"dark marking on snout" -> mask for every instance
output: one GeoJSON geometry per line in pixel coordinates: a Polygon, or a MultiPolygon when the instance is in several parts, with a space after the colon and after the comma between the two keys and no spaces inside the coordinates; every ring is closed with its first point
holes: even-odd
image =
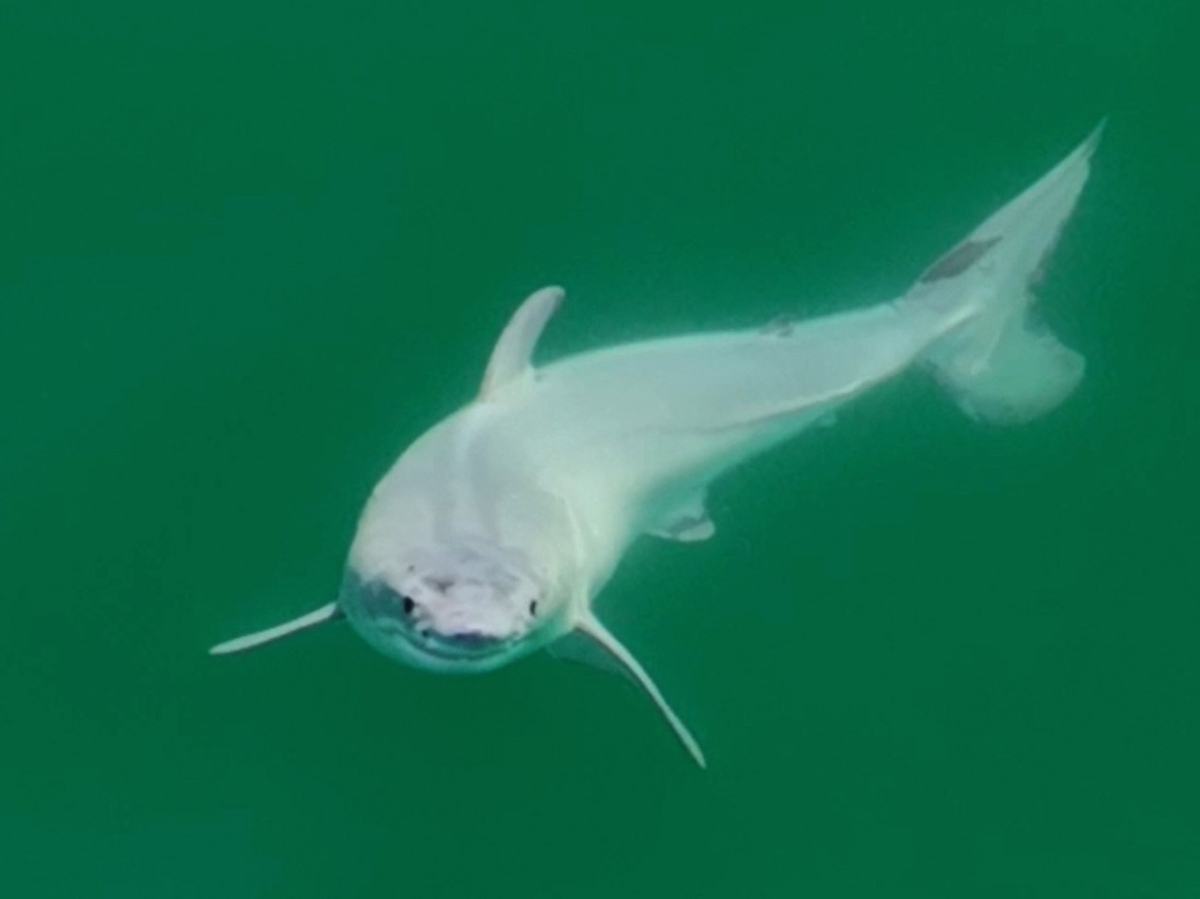
{"type": "Polygon", "coordinates": [[[919,283],[930,283],[958,276],[968,270],[987,254],[990,249],[1000,241],[1001,237],[997,236],[986,240],[966,240],[948,252],[930,267],[919,279],[919,283]]]}

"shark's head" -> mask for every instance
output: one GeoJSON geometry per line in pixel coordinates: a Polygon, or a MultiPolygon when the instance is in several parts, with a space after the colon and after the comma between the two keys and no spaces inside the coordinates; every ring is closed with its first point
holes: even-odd
{"type": "Polygon", "coordinates": [[[541,646],[558,634],[558,604],[554,603],[545,584],[516,553],[465,545],[449,545],[414,551],[401,563],[366,577],[351,566],[347,571],[338,603],[357,632],[369,643],[388,656],[422,668],[440,671],[479,672],[491,670],[541,646]]]}

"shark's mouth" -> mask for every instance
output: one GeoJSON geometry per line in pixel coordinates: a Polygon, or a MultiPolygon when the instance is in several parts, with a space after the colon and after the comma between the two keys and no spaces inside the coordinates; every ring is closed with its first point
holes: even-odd
{"type": "Polygon", "coordinates": [[[438,663],[440,669],[445,665],[493,667],[486,664],[510,653],[517,642],[517,638],[495,639],[481,638],[477,639],[443,635],[432,631],[418,631],[405,622],[394,619],[376,619],[369,620],[368,628],[376,635],[367,639],[388,654],[398,653],[413,663],[422,659],[438,663]]]}
{"type": "Polygon", "coordinates": [[[404,636],[415,650],[445,661],[467,661],[484,660],[509,652],[516,641],[515,638],[495,638],[480,634],[471,633],[447,635],[432,631],[421,633],[404,628],[404,636]]]}

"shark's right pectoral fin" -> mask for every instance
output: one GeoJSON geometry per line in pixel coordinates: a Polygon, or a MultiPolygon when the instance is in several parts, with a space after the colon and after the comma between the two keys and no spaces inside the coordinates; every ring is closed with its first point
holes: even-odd
{"type": "Polygon", "coordinates": [[[637,660],[604,626],[599,620],[589,613],[570,633],[561,638],[549,647],[551,654],[622,674],[628,678],[644,691],[656,705],[685,749],[702,768],[707,767],[704,755],[697,741],[667,702],[655,684],[637,660]]]}
{"type": "Polygon", "coordinates": [[[326,622],[344,617],[337,603],[330,603],[297,619],[268,629],[223,642],[211,648],[208,652],[213,655],[221,655],[235,653],[254,648],[326,622]]]}

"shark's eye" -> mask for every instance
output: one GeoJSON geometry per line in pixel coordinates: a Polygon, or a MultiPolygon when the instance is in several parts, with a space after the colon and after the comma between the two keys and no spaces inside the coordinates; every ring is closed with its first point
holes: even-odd
{"type": "Polygon", "coordinates": [[[415,608],[415,602],[411,597],[405,596],[402,603],[404,613],[407,615],[411,615],[415,608]]]}
{"type": "Polygon", "coordinates": [[[529,614],[532,616],[536,615],[537,609],[538,604],[536,600],[532,600],[529,605],[529,614]]]}

